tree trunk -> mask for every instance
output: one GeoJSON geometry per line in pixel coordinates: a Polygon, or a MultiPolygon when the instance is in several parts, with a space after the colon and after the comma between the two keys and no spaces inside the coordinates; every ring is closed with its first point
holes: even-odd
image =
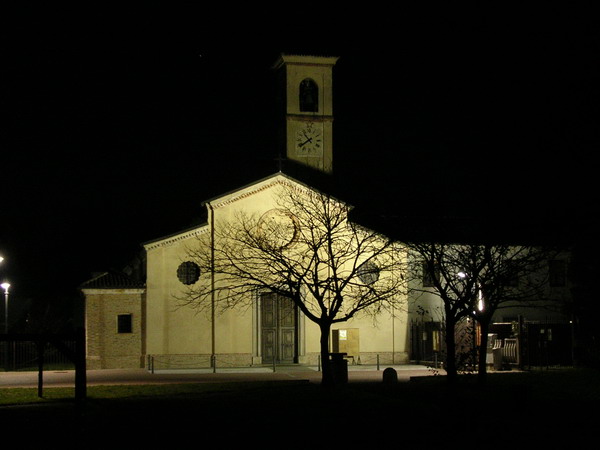
{"type": "Polygon", "coordinates": [[[455,338],[456,326],[454,318],[447,314],[446,317],[445,344],[446,342],[446,365],[445,369],[447,374],[447,381],[451,384],[455,382],[457,377],[456,356],[456,340],[455,338]]]}
{"type": "Polygon", "coordinates": [[[321,358],[322,370],[322,385],[326,387],[334,386],[335,382],[329,356],[329,340],[331,328],[331,324],[328,322],[321,322],[319,324],[321,332],[320,343],[321,358]]]}
{"type": "Polygon", "coordinates": [[[480,383],[484,383],[486,379],[487,371],[487,347],[488,343],[489,321],[487,318],[483,318],[479,323],[480,327],[480,340],[478,360],[478,380],[480,383]]]}

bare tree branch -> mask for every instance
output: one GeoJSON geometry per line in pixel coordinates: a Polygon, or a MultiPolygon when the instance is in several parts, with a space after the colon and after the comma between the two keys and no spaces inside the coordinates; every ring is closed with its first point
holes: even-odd
{"type": "MultiPolygon", "coordinates": [[[[195,245],[189,248],[187,256],[200,266],[202,275],[199,282],[195,284],[179,299],[181,303],[203,310],[216,305],[219,311],[250,306],[257,292],[270,292],[291,299],[305,316],[320,326],[322,334],[321,341],[327,338],[332,324],[346,321],[360,314],[377,314],[391,306],[397,309],[405,304],[406,284],[404,277],[406,260],[404,248],[386,237],[348,221],[350,206],[327,195],[290,185],[282,188],[275,196],[276,207],[263,214],[237,213],[232,219],[216,223],[212,232],[203,234],[195,245]]],[[[327,350],[322,343],[321,353],[325,362],[327,350]]]]}

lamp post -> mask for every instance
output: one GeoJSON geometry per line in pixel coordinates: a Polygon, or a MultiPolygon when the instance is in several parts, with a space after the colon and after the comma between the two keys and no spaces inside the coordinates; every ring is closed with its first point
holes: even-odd
{"type": "Polygon", "coordinates": [[[9,290],[10,284],[7,282],[5,282],[0,285],[4,290],[5,296],[5,331],[4,329],[5,334],[8,334],[8,304],[9,290]]]}
{"type": "MultiPolygon", "coordinates": [[[[7,318],[8,293],[8,289],[10,286],[10,284],[6,282],[1,284],[1,286],[5,291],[5,318],[7,318]]],[[[2,263],[4,259],[4,257],[0,255],[0,263],[2,263]]],[[[6,321],[5,319],[5,333],[7,329],[6,321]]]]}

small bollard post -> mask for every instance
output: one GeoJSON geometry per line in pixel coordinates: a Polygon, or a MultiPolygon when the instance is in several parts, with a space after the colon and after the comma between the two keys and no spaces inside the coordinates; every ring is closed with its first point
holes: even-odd
{"type": "Polygon", "coordinates": [[[398,378],[396,370],[390,367],[387,367],[383,372],[383,383],[387,385],[389,385],[394,384],[398,382],[398,378]]]}

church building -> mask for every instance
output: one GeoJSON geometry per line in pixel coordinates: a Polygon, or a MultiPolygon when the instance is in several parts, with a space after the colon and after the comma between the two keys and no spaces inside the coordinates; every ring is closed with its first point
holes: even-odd
{"type": "MultiPolygon", "coordinates": [[[[188,256],[189,247],[199,244],[198,238],[212,233],[219,219],[233,216],[239,211],[248,211],[261,215],[276,210],[275,192],[282,186],[318,190],[306,182],[280,171],[267,177],[204,201],[201,207],[206,208],[207,220],[203,224],[143,243],[145,258],[145,282],[134,282],[124,274],[107,272],[85,283],[82,288],[85,299],[85,324],[87,335],[87,363],[89,369],[152,367],[156,369],[175,369],[243,367],[277,364],[319,365],[320,345],[320,329],[293,305],[270,293],[257,294],[248,307],[209,314],[199,313],[189,306],[182,306],[177,299],[189,287],[200,281],[200,268],[188,256]]],[[[282,55],[274,67],[279,76],[282,101],[280,128],[287,159],[327,177],[333,170],[333,69],[337,61],[336,57],[282,55]]],[[[355,363],[372,364],[399,364],[407,362],[409,357],[409,316],[405,309],[383,313],[375,320],[371,317],[358,317],[334,325],[330,344],[332,351],[346,353],[355,363]]]]}

